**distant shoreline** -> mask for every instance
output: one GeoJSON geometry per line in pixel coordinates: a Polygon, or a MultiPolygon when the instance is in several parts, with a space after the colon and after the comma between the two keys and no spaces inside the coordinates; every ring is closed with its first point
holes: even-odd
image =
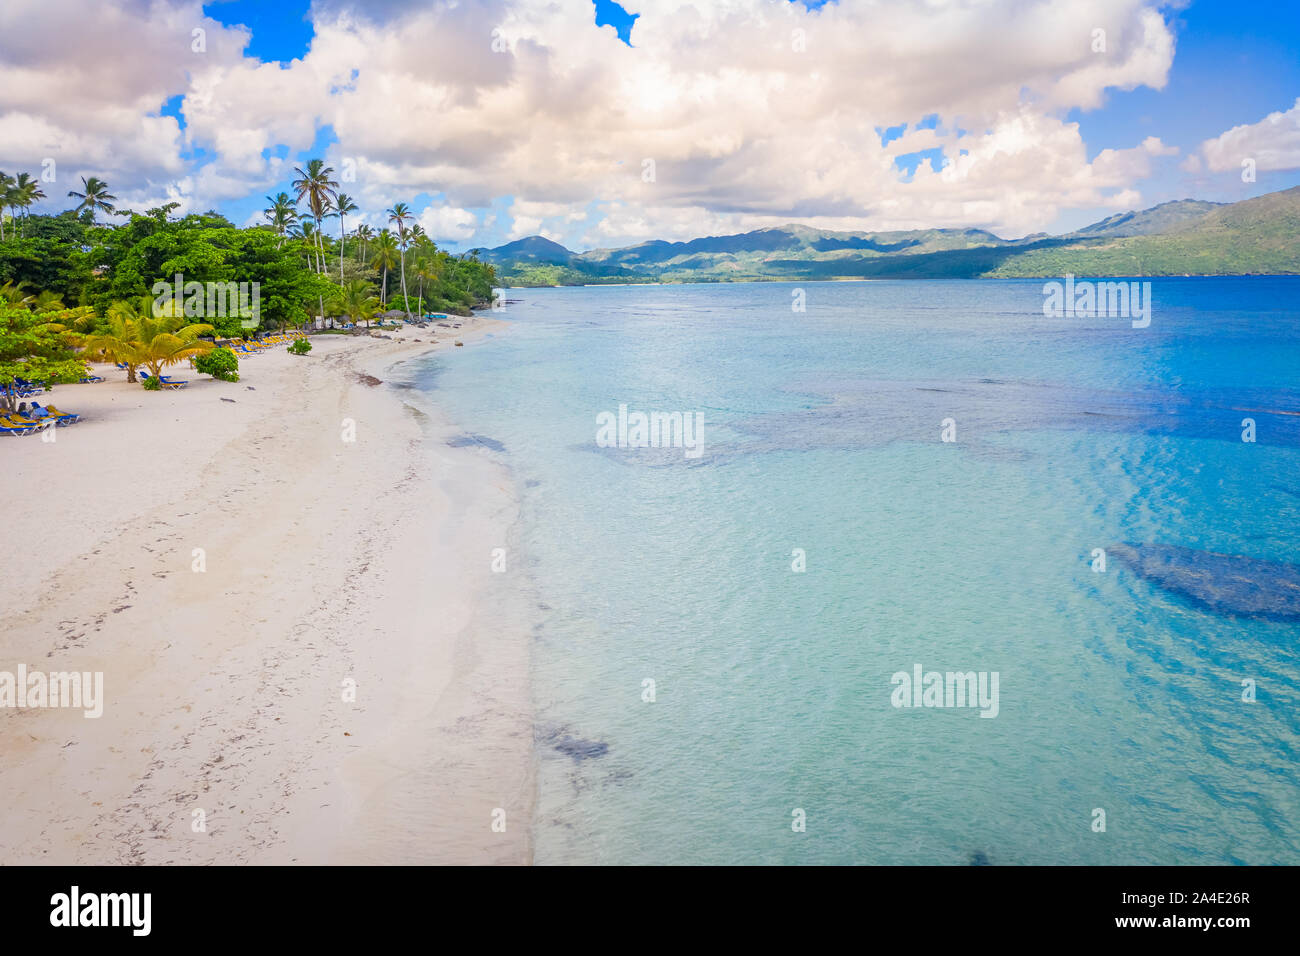
{"type": "Polygon", "coordinates": [[[1117,214],[1063,235],[1034,234],[1007,240],[984,228],[958,227],[863,231],[826,230],[795,223],[724,236],[706,236],[684,241],[651,240],[624,247],[575,252],[543,236],[530,236],[481,253],[496,267],[501,281],[524,286],[701,282],[1015,278],[1052,278],[1068,273],[1098,278],[1197,276],[1300,275],[1300,185],[1232,203],[1184,199],[1117,214]]]}
{"type": "MultiPolygon", "coordinates": [[[[524,291],[537,289],[701,285],[733,285],[762,283],[779,284],[797,284],[811,282],[867,283],[900,281],[919,282],[978,282],[993,281],[1000,282],[1033,281],[1060,279],[1063,273],[1028,276],[928,277],[904,276],[862,277],[818,277],[796,278],[759,277],[739,279],[708,279],[607,283],[582,283],[550,285],[501,286],[505,291],[524,291]]],[[[1181,274],[1108,274],[1079,272],[1073,274],[1101,280],[1213,279],[1253,279],[1300,278],[1300,273],[1245,273],[1223,274],[1205,273],[1181,274]]]]}

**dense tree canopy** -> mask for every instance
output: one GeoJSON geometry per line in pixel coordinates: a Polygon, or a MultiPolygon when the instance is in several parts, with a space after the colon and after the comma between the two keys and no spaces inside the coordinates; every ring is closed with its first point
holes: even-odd
{"type": "Polygon", "coordinates": [[[248,336],[257,330],[236,308],[251,299],[233,300],[211,289],[256,293],[257,321],[262,329],[302,326],[319,314],[365,322],[381,310],[397,308],[416,316],[430,312],[465,314],[491,300],[496,279],[493,267],[472,255],[453,256],[428,239],[405,203],[377,215],[391,227],[377,230],[361,221],[349,236],[346,223],[364,217],[351,198],[338,193],[331,168],[314,159],[298,169],[297,202],[286,193],[267,197],[266,223],[241,229],[216,212],[177,216],[175,202],[139,213],[119,208],[111,185],[91,175],[68,194],[76,206],[57,215],[31,215],[29,206],[46,195],[32,175],[0,173],[0,307],[5,309],[6,362],[10,379],[46,375],[59,379],[80,375],[81,349],[89,342],[100,357],[112,354],[135,370],[136,352],[159,340],[155,320],[176,319],[167,335],[200,329],[219,338],[248,336]],[[175,289],[178,275],[186,307],[161,290],[175,289]],[[209,291],[192,298],[190,289],[209,291]]]}

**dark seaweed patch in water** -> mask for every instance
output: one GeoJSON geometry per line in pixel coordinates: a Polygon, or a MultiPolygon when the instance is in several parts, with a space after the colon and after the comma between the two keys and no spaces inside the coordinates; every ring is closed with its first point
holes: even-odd
{"type": "Polygon", "coordinates": [[[499,441],[486,436],[471,434],[467,434],[450,439],[447,444],[452,447],[464,447],[472,445],[480,445],[494,451],[505,452],[505,446],[499,441]]]}
{"type": "Polygon", "coordinates": [[[1171,545],[1143,544],[1115,544],[1108,550],[1138,575],[1198,606],[1218,614],[1278,622],[1300,620],[1300,566],[1237,555],[1230,555],[1171,545]]]}
{"type": "Polygon", "coordinates": [[[970,855],[968,865],[973,866],[987,866],[991,865],[987,856],[983,851],[975,850],[970,855]]]}
{"type": "Polygon", "coordinates": [[[554,745],[554,749],[570,756],[577,762],[586,759],[591,759],[603,756],[608,752],[608,745],[603,742],[572,738],[567,736],[554,745]]]}

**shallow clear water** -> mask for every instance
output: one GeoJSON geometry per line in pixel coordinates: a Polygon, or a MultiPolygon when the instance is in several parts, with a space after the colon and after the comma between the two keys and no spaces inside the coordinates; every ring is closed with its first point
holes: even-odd
{"type": "Polygon", "coordinates": [[[1212,555],[1197,558],[1179,586],[1140,575],[1112,553],[1102,574],[1091,568],[1094,547],[1165,545],[1300,565],[1300,279],[1168,279],[1155,281],[1151,327],[1134,330],[1127,319],[1045,319],[1041,281],[758,284],[511,290],[510,329],[484,345],[425,360],[415,376],[469,433],[496,441],[524,499],[517,578],[539,606],[532,660],[541,770],[535,854],[539,863],[966,863],[981,853],[990,863],[1300,863],[1300,621],[1241,616],[1230,608],[1256,586],[1212,555]],[[702,455],[597,446],[597,415],[619,409],[702,414],[702,455]],[[891,675],[928,670],[999,673],[998,716],[985,720],[975,708],[893,707],[891,675]],[[1241,441],[1244,417],[1256,420],[1256,442],[1241,441]],[[792,291],[805,289],[807,312],[792,312],[792,291]],[[957,441],[941,442],[941,421],[951,418],[957,441]],[[792,571],[793,550],[806,552],[806,572],[792,571]],[[1256,681],[1256,701],[1242,701],[1245,679],[1256,681]],[[1094,832],[1095,808],[1105,810],[1105,832],[1094,832]]]}

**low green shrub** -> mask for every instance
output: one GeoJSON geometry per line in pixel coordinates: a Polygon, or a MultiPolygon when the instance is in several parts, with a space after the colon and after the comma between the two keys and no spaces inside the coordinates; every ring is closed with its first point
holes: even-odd
{"type": "Polygon", "coordinates": [[[312,345],[307,339],[301,338],[296,340],[288,346],[287,351],[292,354],[299,355],[304,355],[312,350],[312,345]]]}
{"type": "Polygon", "coordinates": [[[197,371],[225,381],[234,382],[239,380],[238,371],[238,358],[232,350],[225,348],[216,348],[195,357],[194,366],[197,371]]]}

